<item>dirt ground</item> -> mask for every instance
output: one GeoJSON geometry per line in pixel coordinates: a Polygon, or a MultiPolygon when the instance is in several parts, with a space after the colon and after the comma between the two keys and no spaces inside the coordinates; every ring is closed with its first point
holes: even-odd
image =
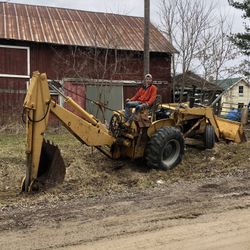
{"type": "Polygon", "coordinates": [[[0,137],[0,249],[151,249],[250,249],[250,144],[218,143],[213,150],[204,150],[186,146],[183,162],[173,170],[168,172],[146,169],[142,162],[122,161],[113,161],[107,158],[97,151],[80,144],[71,136],[65,133],[53,131],[45,136],[58,144],[61,151],[67,167],[66,176],[64,183],[52,189],[35,194],[20,194],[19,189],[20,181],[25,172],[25,137],[21,134],[7,133],[1,132],[0,137]]]}

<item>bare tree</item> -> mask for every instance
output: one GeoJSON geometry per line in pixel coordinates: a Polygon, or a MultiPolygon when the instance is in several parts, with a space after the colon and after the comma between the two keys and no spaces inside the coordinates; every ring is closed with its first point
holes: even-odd
{"type": "MultiPolygon", "coordinates": [[[[160,18],[163,29],[162,30],[163,32],[171,43],[174,44],[174,35],[177,31],[176,30],[177,26],[175,24],[176,19],[178,14],[177,7],[177,0],[175,1],[170,1],[162,0],[160,6],[160,18]]],[[[176,66],[175,55],[172,55],[171,60],[171,67],[173,82],[173,100],[175,103],[175,82],[176,70],[176,66]]]]}
{"type": "MultiPolygon", "coordinates": [[[[209,29],[209,25],[213,16],[214,6],[213,1],[209,4],[204,0],[161,0],[160,13],[162,24],[162,30],[180,53],[173,60],[173,75],[176,76],[176,72],[177,64],[183,74],[183,77],[185,77],[185,73],[191,69],[192,63],[197,53],[199,48],[198,46],[201,35],[205,30],[209,29]]],[[[183,96],[183,92],[185,79],[183,79],[182,83],[182,87],[181,95],[180,99],[182,100],[183,96]]]]}
{"type": "Polygon", "coordinates": [[[215,26],[210,29],[205,30],[202,35],[198,44],[198,54],[197,52],[198,65],[202,67],[204,77],[207,81],[209,77],[213,77],[215,83],[221,76],[226,74],[230,75],[235,73],[234,71],[232,72],[228,66],[229,62],[235,59],[237,52],[236,48],[233,44],[228,37],[232,30],[232,24],[228,23],[226,18],[221,16],[215,26]]]}

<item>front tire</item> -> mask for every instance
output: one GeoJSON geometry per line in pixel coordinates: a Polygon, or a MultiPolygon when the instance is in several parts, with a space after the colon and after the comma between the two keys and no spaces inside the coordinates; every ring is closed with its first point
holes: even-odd
{"type": "Polygon", "coordinates": [[[167,170],[172,169],[180,163],[184,154],[184,140],[182,135],[180,131],[173,127],[163,127],[156,131],[156,133],[152,136],[147,145],[145,151],[145,158],[147,166],[154,168],[159,169],[167,170]]]}
{"type": "Polygon", "coordinates": [[[215,134],[214,127],[211,125],[206,125],[204,136],[204,144],[205,148],[210,149],[212,149],[214,147],[215,143],[215,134]]]}

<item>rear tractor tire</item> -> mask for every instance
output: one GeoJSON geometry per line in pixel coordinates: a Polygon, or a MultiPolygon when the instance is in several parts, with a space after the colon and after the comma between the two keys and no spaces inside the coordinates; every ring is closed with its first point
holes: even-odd
{"type": "Polygon", "coordinates": [[[157,169],[168,170],[172,169],[180,163],[184,154],[184,140],[181,132],[177,129],[173,127],[163,127],[158,129],[154,135],[150,139],[146,147],[145,152],[145,157],[146,163],[148,167],[156,168],[157,169]]]}
{"type": "Polygon", "coordinates": [[[212,149],[214,147],[215,143],[215,133],[214,128],[213,126],[209,124],[210,125],[206,125],[204,136],[204,144],[205,148],[210,149],[212,149]]]}

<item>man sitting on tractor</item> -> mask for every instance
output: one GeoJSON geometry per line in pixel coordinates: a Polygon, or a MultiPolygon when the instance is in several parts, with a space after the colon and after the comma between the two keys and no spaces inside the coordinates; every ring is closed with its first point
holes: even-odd
{"type": "Polygon", "coordinates": [[[153,86],[152,75],[150,74],[146,74],[145,77],[143,86],[140,88],[132,98],[126,100],[125,111],[125,119],[126,123],[125,124],[126,126],[130,126],[131,122],[136,114],[144,109],[145,109],[151,106],[154,102],[156,98],[157,92],[157,88],[154,84],[153,86]],[[135,108],[135,112],[131,115],[131,108],[135,108]]]}

